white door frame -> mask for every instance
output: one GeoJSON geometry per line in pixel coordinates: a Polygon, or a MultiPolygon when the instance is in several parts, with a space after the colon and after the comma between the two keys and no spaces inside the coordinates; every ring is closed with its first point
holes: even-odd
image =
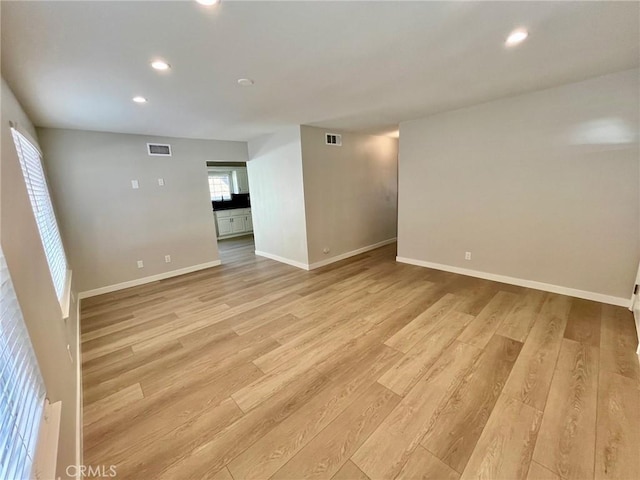
{"type": "Polygon", "coordinates": [[[639,266],[638,273],[636,279],[633,292],[630,310],[632,310],[634,316],[637,335],[638,335],[639,344],[636,352],[640,357],[640,264],[639,266]]]}

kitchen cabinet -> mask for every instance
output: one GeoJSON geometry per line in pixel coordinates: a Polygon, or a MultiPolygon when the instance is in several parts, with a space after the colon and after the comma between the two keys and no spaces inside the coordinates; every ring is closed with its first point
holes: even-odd
{"type": "Polygon", "coordinates": [[[231,229],[233,234],[243,233],[246,232],[245,221],[245,217],[243,216],[233,216],[229,219],[231,220],[231,229]]]}
{"type": "Polygon", "coordinates": [[[235,181],[236,193],[249,193],[249,187],[247,169],[245,168],[239,168],[235,170],[235,181]]]}
{"type": "Polygon", "coordinates": [[[250,213],[245,216],[245,227],[247,231],[253,231],[252,217],[251,213],[250,213]]]}
{"type": "Polygon", "coordinates": [[[217,218],[217,228],[218,238],[223,236],[232,234],[231,217],[227,217],[225,218],[217,218]]]}
{"type": "Polygon", "coordinates": [[[252,216],[250,207],[243,209],[236,209],[216,211],[215,214],[217,229],[217,234],[218,238],[241,235],[253,232],[252,216]]]}

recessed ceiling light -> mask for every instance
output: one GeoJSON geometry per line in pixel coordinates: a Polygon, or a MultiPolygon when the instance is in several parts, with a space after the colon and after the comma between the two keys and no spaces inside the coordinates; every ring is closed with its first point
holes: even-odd
{"type": "Polygon", "coordinates": [[[217,4],[220,3],[220,0],[196,0],[197,2],[198,3],[205,6],[212,6],[217,4]]]}
{"type": "Polygon", "coordinates": [[[140,96],[136,96],[132,98],[133,102],[142,104],[147,102],[147,99],[144,97],[140,96]]]}
{"type": "Polygon", "coordinates": [[[528,36],[528,31],[524,29],[516,29],[510,33],[505,42],[506,46],[513,46],[518,44],[524,41],[528,36]]]}
{"type": "Polygon", "coordinates": [[[246,86],[251,86],[255,83],[254,82],[252,79],[244,78],[240,78],[242,79],[238,79],[237,83],[241,86],[248,87],[246,86]]]}
{"type": "Polygon", "coordinates": [[[171,67],[168,63],[162,60],[155,60],[151,62],[151,66],[156,70],[163,71],[169,70],[171,67]]]}

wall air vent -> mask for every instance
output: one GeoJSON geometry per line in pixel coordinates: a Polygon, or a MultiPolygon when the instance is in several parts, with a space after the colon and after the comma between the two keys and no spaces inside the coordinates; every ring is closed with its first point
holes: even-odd
{"type": "Polygon", "coordinates": [[[326,141],[326,145],[340,146],[342,145],[341,136],[340,134],[326,133],[325,135],[326,141]]]}
{"type": "Polygon", "coordinates": [[[148,155],[153,156],[172,156],[171,149],[171,145],[167,144],[154,144],[148,143],[147,145],[148,155]]]}

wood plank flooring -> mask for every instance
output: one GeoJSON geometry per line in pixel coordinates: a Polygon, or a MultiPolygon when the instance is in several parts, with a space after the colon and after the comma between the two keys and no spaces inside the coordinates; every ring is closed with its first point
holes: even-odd
{"type": "Polygon", "coordinates": [[[631,313],[625,309],[394,262],[395,244],[310,272],[254,256],[251,236],[220,242],[222,266],[84,300],[81,318],[83,359],[84,419],[84,464],[116,466],[118,479],[218,479],[332,479],[336,480],[413,479],[640,479],[640,370],[635,350],[637,342],[631,313]]]}

